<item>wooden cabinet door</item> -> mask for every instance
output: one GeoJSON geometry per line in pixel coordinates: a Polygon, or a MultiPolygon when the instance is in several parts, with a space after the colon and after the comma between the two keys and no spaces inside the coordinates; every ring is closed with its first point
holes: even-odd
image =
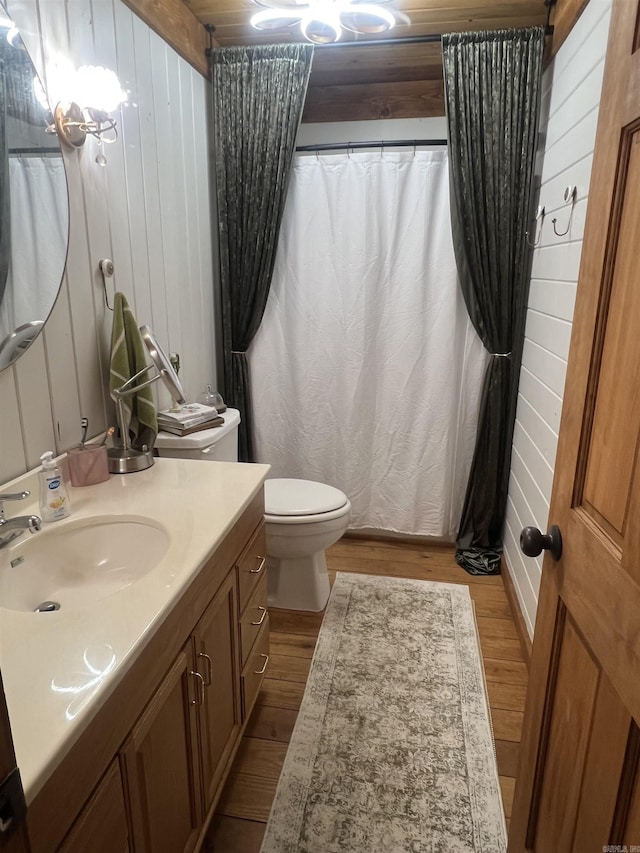
{"type": "Polygon", "coordinates": [[[235,573],[231,572],[208,607],[194,632],[197,667],[205,683],[204,702],[199,708],[203,781],[203,792],[205,799],[205,815],[214,799],[223,773],[240,729],[239,670],[237,640],[237,603],[235,573]]]}
{"type": "Polygon", "coordinates": [[[70,832],[59,849],[59,853],[126,853],[130,850],[126,811],[119,762],[116,758],[111,765],[91,798],[76,820],[70,832]]]}
{"type": "Polygon", "coordinates": [[[560,527],[564,543],[562,558],[556,562],[547,555],[544,561],[525,716],[521,756],[510,828],[509,851],[586,853],[640,848],[640,335],[640,286],[637,249],[640,244],[640,16],[637,0],[614,0],[604,78],[551,507],[550,522],[560,527]]]}
{"type": "MultiPolygon", "coordinates": [[[[11,773],[15,771],[16,761],[2,680],[0,673],[0,782],[6,779],[11,773]]],[[[19,819],[18,827],[7,828],[7,833],[0,832],[0,846],[4,853],[28,853],[29,847],[24,816],[23,814],[19,819]]]]}
{"type": "Polygon", "coordinates": [[[201,679],[194,676],[190,665],[191,647],[191,642],[179,655],[133,730],[124,747],[122,755],[126,772],[131,812],[135,853],[190,853],[194,848],[203,822],[197,743],[196,705],[201,699],[201,679]]]}

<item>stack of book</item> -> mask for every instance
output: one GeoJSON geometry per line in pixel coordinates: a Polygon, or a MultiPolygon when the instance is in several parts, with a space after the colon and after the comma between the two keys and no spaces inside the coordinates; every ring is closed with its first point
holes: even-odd
{"type": "Polygon", "coordinates": [[[158,412],[157,420],[159,429],[176,435],[185,435],[219,426],[224,423],[224,419],[219,416],[216,408],[198,403],[182,405],[178,411],[164,410],[158,412]]]}

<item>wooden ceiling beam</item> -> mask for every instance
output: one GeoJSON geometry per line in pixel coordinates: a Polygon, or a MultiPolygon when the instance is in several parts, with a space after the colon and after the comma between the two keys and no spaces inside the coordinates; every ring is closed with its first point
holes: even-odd
{"type": "Polygon", "coordinates": [[[203,25],[182,0],[122,0],[125,4],[153,30],[159,35],[183,58],[205,77],[209,78],[209,66],[205,51],[209,44],[209,37],[203,25]]]}
{"type": "Polygon", "coordinates": [[[554,57],[582,13],[589,0],[558,0],[551,13],[551,23],[554,27],[554,31],[550,49],[549,58],[554,57]]]}

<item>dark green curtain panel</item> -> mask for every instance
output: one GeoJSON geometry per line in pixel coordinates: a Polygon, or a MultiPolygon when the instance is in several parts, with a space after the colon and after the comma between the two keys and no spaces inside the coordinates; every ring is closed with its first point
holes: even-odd
{"type": "Polygon", "coordinates": [[[542,28],[446,35],[442,40],[446,106],[448,120],[453,242],[461,285],[470,318],[491,357],[482,390],[476,443],[457,540],[456,561],[471,574],[499,573],[510,468],[512,441],[528,294],[529,254],[526,238],[537,143],[544,36],[542,28]]]}
{"type": "Polygon", "coordinates": [[[222,299],[225,391],[228,404],[240,410],[239,457],[240,461],[254,461],[249,371],[246,353],[261,322],[269,291],[297,133],[304,104],[313,54],[313,45],[292,44],[217,49],[213,54],[213,76],[215,163],[217,187],[222,299]]]}

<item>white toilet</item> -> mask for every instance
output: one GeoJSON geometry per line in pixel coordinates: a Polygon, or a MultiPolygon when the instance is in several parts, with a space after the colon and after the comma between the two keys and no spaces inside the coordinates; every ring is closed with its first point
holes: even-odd
{"type": "MultiPolygon", "coordinates": [[[[329,596],[330,587],[324,550],[342,537],[348,527],[351,505],[344,493],[334,487],[316,482],[297,479],[272,479],[265,482],[265,527],[266,531],[269,605],[278,608],[317,611],[324,609],[329,596]]],[[[160,432],[154,444],[159,456],[218,461],[237,461],[237,438],[240,415],[236,409],[228,409],[224,414],[225,424],[217,428],[193,433],[186,437],[160,432]]]]}
{"type": "Polygon", "coordinates": [[[320,611],[325,607],[330,593],[330,587],[324,550],[339,540],[347,529],[352,505],[344,494],[334,487],[317,482],[297,479],[272,479],[265,482],[265,512],[268,579],[268,601],[271,606],[286,609],[320,611]]]}

